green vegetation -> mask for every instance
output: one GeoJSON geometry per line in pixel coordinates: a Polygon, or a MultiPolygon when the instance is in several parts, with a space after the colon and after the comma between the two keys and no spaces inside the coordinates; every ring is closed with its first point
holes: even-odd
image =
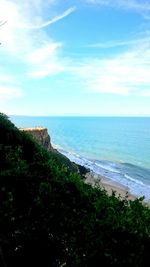
{"type": "Polygon", "coordinates": [[[44,266],[42,267],[75,267],[114,266],[126,267],[135,266],[146,266],[149,261],[150,237],[150,210],[146,207],[142,205],[142,199],[137,199],[134,201],[122,200],[116,197],[114,192],[111,197],[107,195],[106,191],[97,187],[93,188],[82,181],[81,177],[68,166],[68,162],[63,159],[55,153],[49,153],[41,147],[28,135],[18,130],[9,120],[6,115],[0,114],[0,266],[7,267],[44,266]]]}

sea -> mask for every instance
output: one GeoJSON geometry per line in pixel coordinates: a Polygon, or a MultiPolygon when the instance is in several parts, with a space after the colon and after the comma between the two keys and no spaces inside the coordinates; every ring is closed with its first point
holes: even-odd
{"type": "Polygon", "coordinates": [[[99,174],[108,178],[115,182],[128,187],[130,193],[134,194],[140,197],[144,196],[146,201],[150,201],[150,117],[43,117],[21,116],[10,116],[11,121],[18,127],[46,127],[51,138],[51,142],[54,147],[63,154],[67,156],[70,160],[86,167],[97,174],[99,174]]]}

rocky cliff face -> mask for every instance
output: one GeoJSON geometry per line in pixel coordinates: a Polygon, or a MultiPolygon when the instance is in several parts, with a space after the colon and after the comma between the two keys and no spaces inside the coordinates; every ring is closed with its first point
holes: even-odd
{"type": "Polygon", "coordinates": [[[53,151],[54,150],[51,144],[50,136],[49,136],[47,128],[38,127],[36,128],[21,128],[20,130],[24,131],[32,135],[34,139],[46,149],[49,151],[53,151]]]}
{"type": "Polygon", "coordinates": [[[55,158],[58,159],[61,164],[68,167],[72,172],[76,172],[80,173],[80,174],[84,179],[86,173],[90,171],[89,170],[83,166],[76,164],[75,163],[70,161],[66,156],[62,154],[58,151],[52,147],[50,137],[48,133],[48,132],[47,128],[37,127],[35,128],[20,128],[21,131],[24,131],[32,135],[33,138],[41,145],[46,149],[51,152],[55,152],[52,154],[55,154],[55,158]]]}

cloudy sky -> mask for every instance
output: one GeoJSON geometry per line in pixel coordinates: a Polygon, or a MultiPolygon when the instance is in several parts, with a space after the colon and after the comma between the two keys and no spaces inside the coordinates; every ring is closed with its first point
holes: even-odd
{"type": "Polygon", "coordinates": [[[13,114],[32,115],[76,115],[119,116],[150,116],[150,1],[142,0],[26,0],[0,0],[0,107],[0,111],[9,115],[13,114]]]}

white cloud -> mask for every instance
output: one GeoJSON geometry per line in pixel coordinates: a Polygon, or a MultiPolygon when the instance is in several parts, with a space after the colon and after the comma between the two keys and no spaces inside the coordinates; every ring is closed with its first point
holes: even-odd
{"type": "Polygon", "coordinates": [[[47,21],[40,24],[34,25],[18,25],[19,28],[35,29],[40,29],[48,26],[64,18],[69,15],[76,10],[76,7],[72,7],[68,9],[62,13],[63,14],[58,15],[50,20],[47,21]]]}
{"type": "Polygon", "coordinates": [[[144,38],[145,37],[137,39],[129,40],[114,40],[113,42],[113,40],[105,42],[102,42],[90,44],[86,47],[96,48],[105,49],[118,47],[125,46],[129,46],[131,47],[137,45],[135,46],[143,45],[143,43],[149,43],[150,41],[150,37],[146,37],[144,38]]]}
{"type": "Polygon", "coordinates": [[[4,73],[2,69],[0,69],[0,84],[5,83],[14,83],[15,81],[14,77],[12,75],[4,73]]]}
{"type": "Polygon", "coordinates": [[[34,68],[33,70],[31,69],[28,75],[30,76],[28,77],[37,78],[44,78],[48,76],[53,75],[60,73],[64,71],[64,67],[62,63],[62,65],[58,62],[59,63],[55,62],[50,62],[52,63],[44,63],[44,65],[35,67],[34,68]]]}
{"type": "Polygon", "coordinates": [[[150,3],[148,1],[142,0],[141,1],[137,0],[124,0],[118,1],[120,0],[117,1],[119,5],[119,1],[120,2],[120,7],[125,7],[123,8],[131,9],[142,12],[144,11],[148,12],[146,11],[150,11],[150,3]]]}
{"type": "Polygon", "coordinates": [[[80,66],[72,69],[72,73],[77,77],[80,77],[80,82],[84,83],[84,87],[91,91],[91,92],[108,93],[125,95],[144,96],[150,96],[150,46],[149,41],[145,37],[145,42],[133,46],[128,48],[127,52],[124,52],[115,56],[110,57],[103,59],[94,58],[86,59],[81,62],[80,66]]]}
{"type": "Polygon", "coordinates": [[[21,89],[20,88],[8,86],[4,85],[5,86],[0,86],[0,103],[2,100],[2,102],[6,100],[14,99],[15,98],[19,98],[23,96],[23,93],[21,89]]]}
{"type": "Polygon", "coordinates": [[[150,10],[150,2],[145,0],[87,0],[84,2],[88,3],[103,6],[110,6],[116,8],[120,8],[129,10],[133,10],[133,11],[141,13],[142,15],[149,14],[150,10]]]}
{"type": "Polygon", "coordinates": [[[150,97],[150,87],[149,90],[145,90],[145,91],[141,93],[141,96],[146,97],[150,97]]]}
{"type": "MultiPolygon", "coordinates": [[[[119,46],[127,46],[127,51],[111,58],[101,59],[100,58],[82,59],[78,61],[62,58],[59,53],[63,46],[61,42],[52,40],[45,30],[45,27],[62,19],[69,15],[76,10],[75,6],[67,8],[62,12],[51,12],[55,6],[56,0],[28,0],[24,1],[16,0],[11,1],[7,0],[0,0],[0,21],[8,21],[0,29],[0,40],[2,44],[0,51],[1,59],[4,54],[9,63],[9,58],[13,57],[17,62],[21,62],[21,67],[26,68],[26,78],[42,78],[67,71],[74,83],[84,84],[84,87],[92,91],[102,93],[108,93],[126,95],[130,94],[137,95],[149,96],[150,72],[150,52],[149,37],[142,38],[137,40],[123,41],[112,41],[105,43],[92,44],[91,47],[108,48],[119,46]],[[48,10],[49,18],[45,20],[44,10],[48,10]]],[[[150,3],[145,1],[121,0],[116,1],[106,0],[85,0],[92,4],[106,5],[119,8],[130,9],[142,12],[146,12],[150,10],[150,3]]],[[[5,91],[5,95],[15,96],[21,96],[21,92],[17,85],[17,82],[10,80],[10,83],[5,83],[5,77],[0,76],[0,84],[5,91]]],[[[2,92],[0,96],[4,95],[2,92]]]]}
{"type": "Polygon", "coordinates": [[[135,42],[135,40],[131,41],[117,41],[101,42],[88,45],[88,47],[95,48],[103,48],[101,49],[105,48],[104,49],[116,47],[121,46],[126,46],[132,44],[136,43],[135,42]]]}
{"type": "Polygon", "coordinates": [[[2,106],[3,102],[9,100],[22,97],[23,96],[23,92],[21,88],[19,87],[18,83],[13,75],[8,74],[1,66],[0,71],[0,103],[2,106]]]}
{"type": "MultiPolygon", "coordinates": [[[[54,11],[55,5],[56,1],[49,0],[41,1],[42,0],[34,1],[27,0],[25,1],[16,0],[12,1],[6,0],[0,0],[0,16],[1,20],[7,20],[7,23],[0,28],[0,40],[2,44],[0,52],[0,56],[5,58],[8,62],[7,61],[8,65],[11,57],[17,65],[20,61],[22,70],[27,69],[27,73],[34,72],[34,67],[37,73],[37,64],[40,64],[40,72],[45,72],[45,68],[52,62],[52,65],[55,65],[55,71],[47,71],[47,75],[50,75],[54,73],[61,71],[63,67],[60,68],[60,64],[58,59],[60,58],[61,64],[63,66],[63,58],[61,59],[58,53],[61,47],[61,43],[56,42],[50,38],[44,29],[45,27],[62,19],[69,15],[75,11],[75,7],[71,7],[67,9],[58,15],[54,11]],[[45,10],[49,13],[52,18],[45,22],[45,14],[43,15],[45,10]],[[23,24],[25,28],[21,28],[23,24]],[[53,16],[54,12],[57,15],[53,16]],[[57,63],[59,67],[56,67],[57,63]]],[[[31,77],[37,77],[37,75],[28,75],[31,77]]]]}
{"type": "Polygon", "coordinates": [[[36,49],[31,53],[29,55],[27,59],[27,63],[28,62],[30,67],[29,70],[28,76],[34,78],[43,78],[48,76],[53,75],[60,73],[65,70],[65,60],[62,61],[57,55],[57,51],[61,46],[61,44],[59,43],[49,43],[51,44],[46,44],[46,45],[40,48],[36,49]]]}
{"type": "Polygon", "coordinates": [[[87,84],[87,88],[93,91],[100,93],[118,94],[123,95],[128,95],[129,89],[126,87],[122,85],[118,86],[116,81],[111,77],[106,78],[106,77],[102,78],[97,78],[93,81],[91,82],[90,80],[87,84]]]}
{"type": "Polygon", "coordinates": [[[50,44],[46,44],[46,45],[36,49],[29,54],[27,58],[27,61],[32,64],[39,64],[43,62],[49,58],[54,57],[57,53],[57,49],[62,46],[61,45],[60,43],[48,43],[50,44]]]}

